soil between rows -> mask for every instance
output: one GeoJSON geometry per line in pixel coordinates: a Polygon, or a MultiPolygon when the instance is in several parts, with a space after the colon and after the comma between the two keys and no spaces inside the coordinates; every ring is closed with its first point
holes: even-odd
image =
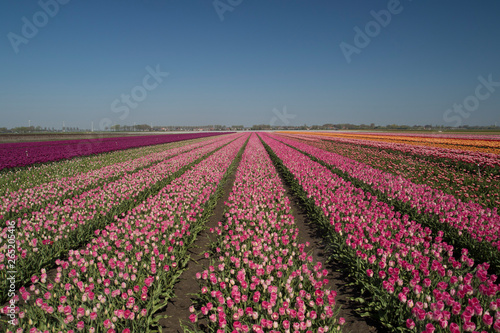
{"type": "Polygon", "coordinates": [[[337,292],[336,303],[340,308],[339,317],[343,317],[345,320],[342,331],[344,333],[350,332],[355,333],[359,332],[366,333],[385,332],[388,331],[377,322],[369,318],[362,317],[355,312],[357,306],[354,301],[348,299],[353,298],[361,297],[359,291],[351,287],[346,286],[348,279],[346,271],[347,269],[342,263],[335,261],[325,263],[329,256],[326,250],[321,233],[317,227],[311,222],[302,206],[301,206],[298,198],[293,195],[290,187],[282,180],[291,206],[295,224],[299,230],[299,242],[304,243],[309,242],[310,246],[306,248],[306,251],[311,252],[315,262],[320,261],[329,273],[327,277],[330,280],[326,287],[337,292]]]}
{"type": "Polygon", "coordinates": [[[208,268],[210,260],[204,257],[204,253],[208,252],[210,248],[210,244],[214,241],[216,236],[209,232],[210,228],[215,228],[222,219],[224,211],[224,203],[228,198],[233,186],[236,175],[236,170],[228,177],[224,189],[223,195],[219,200],[210,219],[206,225],[204,230],[200,232],[192,247],[189,251],[191,258],[188,263],[186,269],[179,278],[179,282],[174,285],[174,290],[175,297],[170,299],[165,310],[158,315],[168,315],[169,317],[159,321],[163,333],[184,333],[180,325],[180,320],[186,323],[189,322],[189,307],[192,305],[191,294],[197,293],[200,289],[195,274],[208,268]]]}
{"type": "MultiPolygon", "coordinates": [[[[386,330],[373,320],[363,318],[355,313],[356,304],[347,298],[352,297],[360,297],[359,293],[351,288],[345,287],[347,279],[346,274],[341,270],[345,269],[342,264],[336,262],[325,264],[328,254],[325,249],[320,232],[309,220],[297,197],[293,195],[291,190],[282,177],[282,182],[290,202],[295,223],[299,231],[299,243],[309,242],[310,246],[306,249],[311,252],[315,262],[320,260],[329,272],[329,281],[328,288],[337,292],[337,305],[341,307],[339,316],[345,318],[346,322],[343,328],[343,332],[385,332],[386,330]]],[[[174,288],[175,297],[170,299],[165,310],[158,315],[168,315],[169,318],[161,319],[159,323],[163,332],[184,333],[180,325],[180,319],[185,323],[189,322],[189,308],[192,304],[191,294],[199,292],[199,286],[195,274],[207,269],[210,261],[204,257],[204,253],[209,251],[210,247],[216,236],[210,233],[209,229],[217,226],[218,222],[223,220],[224,208],[224,203],[228,198],[233,186],[236,175],[237,167],[234,172],[228,176],[222,196],[219,200],[210,219],[190,250],[191,259],[182,275],[174,288]]],[[[47,270],[48,279],[52,280],[56,274],[56,268],[47,270]]]]}
{"type": "MultiPolygon", "coordinates": [[[[310,245],[307,249],[314,258],[314,262],[321,261],[323,265],[329,272],[328,277],[329,283],[326,287],[337,292],[337,306],[341,306],[339,316],[346,320],[342,332],[363,332],[371,333],[388,331],[372,319],[360,317],[355,311],[357,307],[355,302],[348,299],[352,297],[356,298],[361,296],[358,290],[346,286],[348,278],[342,263],[336,262],[325,263],[328,256],[320,232],[310,221],[298,198],[293,195],[291,189],[280,175],[281,180],[289,198],[295,223],[299,231],[299,242],[304,243],[309,241],[310,245]]],[[[204,257],[204,253],[209,251],[211,242],[215,239],[215,235],[210,234],[209,229],[217,226],[218,222],[223,220],[224,203],[228,198],[233,186],[237,170],[229,176],[224,188],[224,193],[221,199],[219,200],[212,216],[190,250],[191,258],[185,270],[174,288],[175,297],[170,299],[164,312],[158,314],[170,316],[159,321],[163,333],[183,333],[180,323],[181,319],[185,323],[189,322],[189,308],[192,304],[191,294],[199,292],[199,287],[195,274],[208,268],[210,260],[204,257]]]]}

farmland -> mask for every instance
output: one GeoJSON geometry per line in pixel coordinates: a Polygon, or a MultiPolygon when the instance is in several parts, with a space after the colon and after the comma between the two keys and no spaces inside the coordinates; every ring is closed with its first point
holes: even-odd
{"type": "Polygon", "coordinates": [[[258,132],[254,133],[207,133],[60,141],[20,142],[0,145],[0,222],[0,265],[1,331],[11,332],[259,332],[500,332],[500,214],[500,136],[330,132],[258,132]]]}

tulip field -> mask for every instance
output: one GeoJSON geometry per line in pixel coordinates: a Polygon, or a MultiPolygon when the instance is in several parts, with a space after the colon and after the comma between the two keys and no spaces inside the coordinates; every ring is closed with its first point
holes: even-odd
{"type": "Polygon", "coordinates": [[[107,138],[80,140],[70,140],[34,142],[24,142],[6,143],[0,144],[0,170],[5,168],[29,165],[35,163],[41,163],[100,153],[119,150],[177,141],[214,135],[214,133],[204,133],[200,134],[161,135],[112,138],[107,138]]]}
{"type": "Polygon", "coordinates": [[[330,132],[248,132],[244,133],[206,133],[105,139],[95,144],[59,141],[0,145],[0,239],[0,330],[7,332],[187,332],[294,332],[357,332],[362,327],[352,322],[370,319],[378,332],[500,332],[500,211],[500,136],[330,132]],[[304,240],[306,228],[315,228],[328,256],[316,257],[313,245],[304,240]],[[338,302],[345,285],[355,291],[348,300],[357,309],[352,316],[338,302]],[[183,296],[189,305],[173,314],[171,305],[183,296]],[[176,288],[177,284],[190,278],[190,292],[182,295],[176,288]],[[179,324],[175,331],[165,329],[165,319],[179,324]],[[292,201],[307,218],[308,226],[300,219],[292,201]],[[332,266],[344,272],[340,281],[332,266]]]}

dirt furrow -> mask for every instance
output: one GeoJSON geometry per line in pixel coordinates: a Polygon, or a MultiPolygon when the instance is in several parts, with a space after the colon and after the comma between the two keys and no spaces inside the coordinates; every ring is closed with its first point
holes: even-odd
{"type": "Polygon", "coordinates": [[[337,305],[341,307],[339,317],[343,317],[345,321],[343,328],[344,333],[349,332],[358,333],[385,332],[386,330],[377,322],[369,318],[365,318],[356,313],[357,306],[355,302],[349,299],[354,298],[361,297],[359,291],[348,286],[349,279],[347,274],[347,270],[342,263],[334,261],[326,263],[329,256],[322,237],[322,232],[310,221],[305,210],[301,205],[299,200],[293,193],[290,187],[280,174],[287,195],[290,200],[290,204],[295,223],[299,231],[299,242],[304,243],[309,242],[310,246],[306,250],[310,251],[315,261],[321,261],[329,273],[328,277],[329,281],[328,288],[337,292],[337,305]]]}
{"type": "Polygon", "coordinates": [[[189,308],[192,304],[191,295],[199,291],[199,286],[195,276],[197,272],[201,272],[209,266],[209,259],[204,258],[204,254],[209,251],[211,245],[216,236],[209,233],[210,228],[216,227],[218,222],[222,220],[225,206],[224,203],[228,198],[232,188],[235,179],[237,164],[235,169],[228,177],[225,185],[223,194],[214,210],[213,214],[206,225],[204,230],[199,233],[195,242],[189,251],[191,257],[185,270],[174,288],[175,297],[170,299],[165,310],[158,315],[167,315],[168,317],[159,321],[163,333],[182,333],[183,331],[180,325],[181,320],[185,322],[189,321],[189,308]]]}

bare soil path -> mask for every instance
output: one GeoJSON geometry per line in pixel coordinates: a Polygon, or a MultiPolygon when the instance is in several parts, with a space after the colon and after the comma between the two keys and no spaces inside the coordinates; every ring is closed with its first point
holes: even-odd
{"type": "Polygon", "coordinates": [[[302,243],[310,242],[310,246],[306,250],[311,252],[315,262],[320,261],[329,272],[328,277],[329,281],[327,288],[337,291],[337,305],[341,307],[339,317],[343,317],[345,321],[343,328],[343,333],[353,332],[354,333],[366,333],[384,332],[388,331],[377,322],[371,319],[359,316],[355,311],[357,307],[356,303],[348,298],[355,298],[361,296],[358,290],[346,286],[348,279],[345,266],[339,262],[326,262],[329,255],[326,251],[321,232],[310,220],[300,203],[298,198],[294,196],[291,189],[282,178],[289,199],[295,223],[299,231],[299,241],[302,243]]]}
{"type": "Polygon", "coordinates": [[[176,296],[170,299],[165,310],[158,315],[168,315],[169,318],[160,320],[159,324],[161,325],[163,333],[182,333],[183,331],[180,325],[180,321],[189,322],[189,307],[192,305],[191,294],[197,293],[200,289],[195,276],[197,272],[200,272],[209,267],[209,259],[204,258],[204,253],[208,252],[210,248],[210,244],[215,240],[216,235],[209,234],[210,228],[216,227],[219,221],[223,220],[224,207],[224,203],[228,198],[232,188],[235,178],[236,170],[228,178],[224,188],[224,193],[222,197],[219,201],[210,219],[206,225],[204,230],[199,234],[190,251],[191,259],[188,263],[186,269],[182,274],[179,281],[174,288],[174,292],[176,296]]]}
{"type": "MultiPolygon", "coordinates": [[[[299,231],[299,239],[300,243],[310,242],[308,249],[316,262],[320,260],[329,272],[329,283],[327,287],[337,292],[337,304],[341,307],[339,316],[346,320],[342,332],[363,333],[372,333],[387,332],[378,322],[359,316],[355,311],[357,307],[356,303],[348,299],[361,296],[359,291],[346,286],[348,279],[345,266],[337,262],[325,263],[329,255],[326,250],[320,231],[310,221],[298,198],[294,196],[286,181],[282,178],[286,193],[289,198],[295,223],[299,231]]],[[[208,230],[212,227],[216,227],[218,222],[223,220],[224,204],[232,189],[236,172],[234,172],[228,179],[224,187],[224,195],[219,201],[211,218],[207,224],[205,230],[199,234],[190,253],[192,258],[189,262],[179,281],[174,288],[175,297],[170,300],[165,310],[161,315],[167,314],[169,318],[160,320],[163,333],[183,333],[179,321],[189,322],[189,308],[192,304],[192,295],[200,290],[195,274],[208,268],[209,259],[205,259],[204,255],[210,248],[210,243],[215,240],[216,235],[211,235],[208,230]]]]}

